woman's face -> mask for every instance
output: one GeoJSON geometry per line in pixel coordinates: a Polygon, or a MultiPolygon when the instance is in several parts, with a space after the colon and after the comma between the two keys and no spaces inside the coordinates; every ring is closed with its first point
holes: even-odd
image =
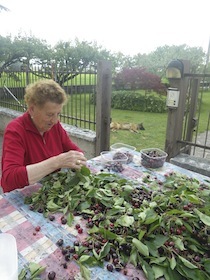
{"type": "Polygon", "coordinates": [[[36,105],[34,105],[30,106],[29,111],[30,114],[33,122],[40,133],[43,133],[49,130],[58,122],[60,113],[61,113],[62,107],[64,105],[60,104],[59,104],[48,101],[48,102],[45,103],[43,107],[41,107],[41,108],[36,105]]]}

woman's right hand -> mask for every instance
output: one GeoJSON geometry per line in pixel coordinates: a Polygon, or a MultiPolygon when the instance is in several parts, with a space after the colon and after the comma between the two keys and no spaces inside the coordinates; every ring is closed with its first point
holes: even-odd
{"type": "Polygon", "coordinates": [[[87,160],[83,153],[75,150],[71,150],[67,152],[61,154],[56,157],[56,160],[58,160],[58,168],[65,168],[78,169],[82,168],[80,167],[87,164],[86,163],[87,160]]]}

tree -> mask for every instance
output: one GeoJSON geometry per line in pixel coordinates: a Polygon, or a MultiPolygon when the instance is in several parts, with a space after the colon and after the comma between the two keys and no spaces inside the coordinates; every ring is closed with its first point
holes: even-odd
{"type": "Polygon", "coordinates": [[[63,42],[61,41],[55,45],[54,50],[54,56],[55,65],[58,70],[56,73],[56,79],[58,83],[62,85],[67,81],[72,79],[76,76],[83,72],[85,70],[90,72],[93,67],[91,66],[96,66],[98,60],[103,59],[109,59],[110,55],[108,51],[100,47],[95,43],[83,41],[80,42],[77,38],[74,42],[63,42]]]}
{"type": "Polygon", "coordinates": [[[103,59],[108,59],[111,57],[109,51],[106,50],[94,43],[89,43],[85,41],[80,42],[77,38],[74,42],[63,42],[61,41],[56,44],[54,48],[48,45],[45,40],[41,40],[31,35],[29,36],[24,36],[18,35],[13,40],[10,36],[4,37],[0,36],[0,43],[1,47],[0,52],[0,73],[13,70],[18,68],[28,73],[31,72],[35,75],[45,78],[52,78],[62,85],[67,81],[82,73],[83,70],[90,71],[91,66],[96,66],[98,60],[103,59]]]}
{"type": "Polygon", "coordinates": [[[191,73],[201,73],[204,66],[205,54],[205,53],[201,47],[190,47],[184,44],[185,45],[174,46],[176,45],[170,46],[167,45],[159,47],[154,51],[150,53],[147,55],[143,55],[139,54],[135,56],[134,57],[134,64],[139,67],[145,67],[148,71],[157,75],[161,77],[165,76],[166,69],[170,61],[174,59],[180,59],[189,60],[191,64],[191,73]]]}
{"type": "Polygon", "coordinates": [[[129,89],[133,90],[142,89],[146,91],[150,91],[152,90],[158,93],[165,94],[166,92],[166,88],[161,82],[161,81],[160,77],[152,73],[147,72],[145,68],[142,68],[134,67],[132,68],[125,68],[120,72],[117,74],[114,80],[116,89],[129,89]]]}
{"type": "Polygon", "coordinates": [[[111,58],[113,71],[113,74],[115,74],[119,72],[124,68],[130,68],[134,66],[133,58],[131,56],[127,56],[120,52],[116,52],[118,53],[111,54],[111,58]]]}
{"type": "MultiPolygon", "coordinates": [[[[34,71],[34,66],[38,66],[41,68],[43,61],[47,62],[50,58],[51,52],[50,48],[45,41],[38,39],[33,36],[24,37],[20,35],[12,39],[11,36],[4,37],[0,36],[0,43],[1,47],[0,52],[0,76],[2,72],[10,72],[14,70],[23,70],[27,72],[33,72],[38,75],[40,72],[34,71]]],[[[43,73],[40,73],[41,76],[43,77],[43,73]]]]}

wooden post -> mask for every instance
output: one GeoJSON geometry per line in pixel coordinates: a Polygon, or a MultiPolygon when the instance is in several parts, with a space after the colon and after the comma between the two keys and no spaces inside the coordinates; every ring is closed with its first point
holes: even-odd
{"type": "Polygon", "coordinates": [[[186,100],[188,85],[189,78],[185,77],[184,76],[185,73],[189,73],[189,61],[183,61],[184,68],[183,75],[180,79],[175,78],[171,78],[169,79],[170,85],[171,87],[176,88],[180,91],[179,102],[178,107],[176,108],[169,108],[168,111],[168,117],[166,134],[165,149],[166,153],[168,154],[167,161],[171,160],[170,159],[178,154],[180,149],[180,143],[177,141],[182,139],[182,134],[184,117],[186,102],[186,100]]]}
{"type": "MultiPolygon", "coordinates": [[[[197,108],[198,98],[200,83],[200,78],[194,78],[192,82],[192,86],[191,97],[190,106],[189,110],[188,123],[186,137],[185,141],[191,142],[193,137],[193,131],[194,129],[197,125],[196,112],[197,108]]],[[[185,152],[189,154],[190,154],[191,148],[190,146],[185,152]]]]}
{"type": "Polygon", "coordinates": [[[110,148],[110,126],[111,104],[112,81],[112,79],[111,62],[103,60],[98,62],[97,73],[97,81],[96,104],[96,156],[100,154],[101,151],[109,150],[110,148]]]}

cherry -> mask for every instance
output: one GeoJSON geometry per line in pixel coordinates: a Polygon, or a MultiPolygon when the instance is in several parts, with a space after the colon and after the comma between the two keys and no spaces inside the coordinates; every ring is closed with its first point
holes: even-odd
{"type": "MultiPolygon", "coordinates": [[[[76,248],[72,247],[70,248],[69,249],[70,254],[71,253],[75,253],[75,249],[76,248]]],[[[75,246],[76,246],[76,245],[75,244],[75,246]]],[[[78,244],[78,246],[79,246],[79,245],[78,244]]]]}
{"type": "Polygon", "coordinates": [[[58,246],[62,246],[63,244],[63,239],[59,239],[56,243],[58,246]]]}
{"type": "Polygon", "coordinates": [[[83,229],[81,228],[79,228],[78,231],[79,234],[82,234],[83,233],[83,229]]]}
{"type": "Polygon", "coordinates": [[[53,271],[52,271],[48,273],[48,279],[50,280],[54,280],[56,276],[56,273],[53,271]]]}
{"type": "Polygon", "coordinates": [[[69,261],[71,256],[69,255],[71,254],[67,254],[66,256],[65,254],[65,260],[68,261],[69,261]]]}
{"type": "Polygon", "coordinates": [[[182,231],[181,229],[177,229],[176,232],[178,235],[181,235],[182,231]]]}
{"type": "Polygon", "coordinates": [[[199,256],[195,256],[194,259],[196,262],[200,262],[200,257],[199,256]]]}
{"type": "Polygon", "coordinates": [[[92,221],[89,221],[87,224],[88,229],[89,228],[93,228],[94,225],[92,221]]]}
{"type": "Polygon", "coordinates": [[[79,246],[80,245],[78,240],[75,240],[74,242],[74,246],[79,246]]]}
{"type": "Polygon", "coordinates": [[[188,211],[189,210],[189,206],[188,205],[184,205],[183,208],[184,210],[188,211]]]}
{"type": "Polygon", "coordinates": [[[67,219],[65,217],[61,217],[61,222],[62,224],[66,224],[67,223],[67,219]]]}
{"type": "Polygon", "coordinates": [[[62,254],[65,255],[68,253],[68,250],[65,248],[62,249],[62,254]]]}
{"type": "Polygon", "coordinates": [[[67,263],[63,263],[63,268],[66,269],[67,269],[67,263]]]}
{"type": "Polygon", "coordinates": [[[34,211],[34,205],[30,205],[29,208],[31,211],[34,211]]]}
{"type": "Polygon", "coordinates": [[[41,227],[40,226],[36,226],[35,229],[37,232],[40,231],[41,227]]]}
{"type": "Polygon", "coordinates": [[[107,264],[107,270],[111,272],[112,272],[114,268],[112,264],[107,264]]]}
{"type": "Polygon", "coordinates": [[[80,227],[80,224],[76,224],[75,227],[77,229],[81,228],[80,227]]]}
{"type": "Polygon", "coordinates": [[[51,221],[55,220],[55,216],[50,214],[48,217],[50,221],[51,221]]]}
{"type": "Polygon", "coordinates": [[[74,254],[73,257],[75,260],[78,260],[79,256],[78,254],[74,254]]]}
{"type": "Polygon", "coordinates": [[[114,258],[116,259],[113,259],[113,264],[115,264],[115,265],[119,263],[119,259],[118,258],[114,258]]]}

